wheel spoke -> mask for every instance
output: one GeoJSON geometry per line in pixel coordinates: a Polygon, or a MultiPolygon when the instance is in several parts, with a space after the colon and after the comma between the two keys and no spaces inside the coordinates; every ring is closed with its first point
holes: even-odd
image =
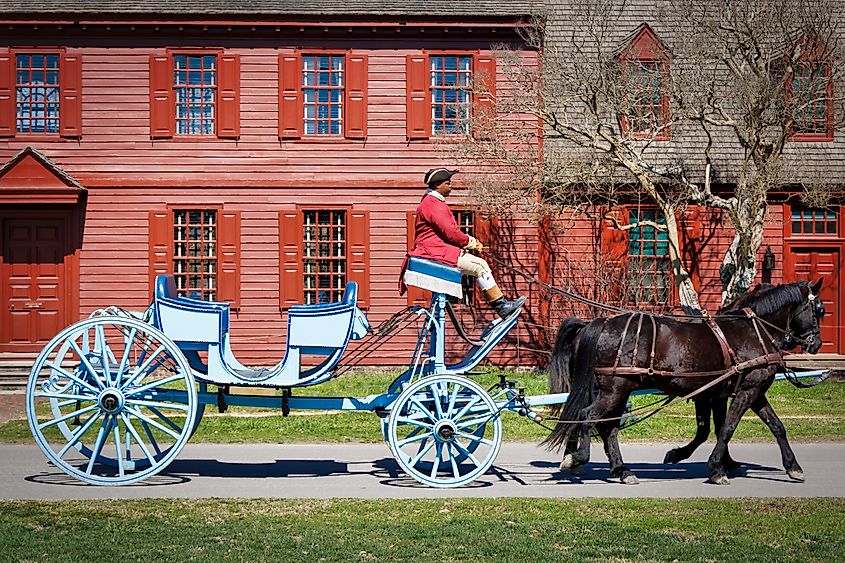
{"type": "Polygon", "coordinates": [[[99,395],[99,391],[103,388],[98,389],[94,387],[85,381],[77,377],[73,374],[54,364],[49,362],[44,365],[58,372],[63,376],[68,379],[84,387],[88,390],[95,395],[99,395]]]}
{"type": "Polygon", "coordinates": [[[117,464],[120,478],[125,476],[125,472],[123,460],[122,443],[120,437],[119,422],[115,416],[115,420],[113,425],[116,456],[117,464]]]}
{"type": "Polygon", "coordinates": [[[99,429],[95,445],[92,451],[86,471],[87,474],[91,474],[97,458],[100,454],[104,443],[105,437],[109,432],[111,427],[111,415],[106,415],[99,429]]]}
{"type": "Polygon", "coordinates": [[[127,410],[128,410],[139,419],[165,433],[173,438],[177,440],[179,439],[179,434],[172,431],[168,428],[160,424],[151,418],[145,415],[138,409],[134,409],[128,406],[127,405],[127,410]]]}
{"type": "Polygon", "coordinates": [[[418,397],[415,396],[410,398],[410,403],[414,405],[423,412],[423,413],[428,419],[433,421],[437,419],[433,413],[425,406],[421,403],[418,397]]]}
{"type": "Polygon", "coordinates": [[[452,393],[449,400],[447,409],[447,413],[452,413],[455,408],[455,403],[460,390],[460,387],[457,385],[453,385],[452,393]]]}
{"type": "Polygon", "coordinates": [[[182,432],[183,427],[178,425],[174,422],[168,417],[155,408],[150,406],[151,407],[147,407],[151,411],[157,416],[170,426],[177,432],[182,432]]]}
{"type": "Polygon", "coordinates": [[[475,394],[471,399],[456,416],[453,417],[453,420],[459,420],[477,403],[481,400],[481,397],[475,394]]]}
{"type": "Polygon", "coordinates": [[[98,396],[85,395],[81,395],[65,393],[36,392],[32,395],[37,398],[62,399],[68,400],[69,401],[58,406],[65,406],[75,401],[96,401],[98,396]]]}
{"type": "Polygon", "coordinates": [[[154,401],[150,401],[142,399],[131,399],[127,398],[126,403],[138,406],[142,406],[150,408],[169,409],[177,410],[185,412],[189,411],[189,406],[181,403],[174,403],[154,401]]]}
{"type": "Polygon", "coordinates": [[[457,440],[454,443],[455,447],[464,455],[478,468],[481,464],[468,449],[464,448],[457,440]]]}
{"type": "Polygon", "coordinates": [[[104,332],[103,325],[99,324],[95,326],[95,347],[99,345],[100,351],[100,362],[103,372],[103,376],[107,386],[111,387],[114,384],[111,377],[110,363],[107,352],[108,349],[104,332]]]}
{"type": "Polygon", "coordinates": [[[164,346],[159,346],[152,355],[143,362],[132,374],[122,389],[124,389],[142,379],[153,370],[147,371],[152,363],[159,355],[164,348],[164,346]]]}
{"type": "Polygon", "coordinates": [[[65,445],[58,453],[57,455],[60,459],[76,444],[77,444],[84,434],[94,425],[101,415],[101,411],[97,411],[90,416],[83,425],[79,428],[72,432],[72,436],[65,445]]]}
{"type": "Polygon", "coordinates": [[[460,474],[456,458],[452,451],[452,444],[447,442],[447,447],[448,453],[450,460],[453,474],[454,478],[459,478],[460,474]]]}
{"type": "Polygon", "coordinates": [[[442,450],[442,443],[438,442],[436,444],[436,449],[434,462],[433,462],[431,471],[429,476],[434,479],[439,469],[442,450]]]}
{"type": "Polygon", "coordinates": [[[428,386],[432,396],[434,404],[437,417],[437,420],[444,418],[441,401],[440,387],[437,383],[433,383],[428,386]]]}
{"type": "Polygon", "coordinates": [[[122,388],[121,383],[124,377],[135,338],[137,331],[136,327],[132,327],[129,332],[125,337],[124,343],[125,342],[123,354],[115,379],[115,385],[122,388]]]}
{"type": "Polygon", "coordinates": [[[98,409],[98,404],[93,404],[95,405],[90,405],[84,408],[73,411],[58,418],[50,420],[42,424],[38,425],[38,429],[41,430],[55,425],[66,421],[79,415],[81,415],[96,409],[98,409]]]}
{"type": "Polygon", "coordinates": [[[484,445],[493,446],[493,442],[492,441],[479,436],[458,431],[456,435],[472,442],[477,442],[484,445]]]}
{"type": "Polygon", "coordinates": [[[132,424],[131,420],[125,412],[121,413],[121,417],[128,432],[135,440],[146,457],[151,464],[155,464],[155,459],[132,424]]]}
{"type": "Polygon", "coordinates": [[[420,449],[417,454],[409,463],[411,467],[415,466],[431,449],[435,445],[436,441],[432,441],[427,444],[421,445],[420,449]],[[421,446],[425,446],[424,448],[421,446]]]}
{"type": "Polygon", "coordinates": [[[185,378],[181,375],[176,375],[163,379],[155,381],[126,393],[127,398],[167,384],[184,379],[185,378]]]}
{"type": "Polygon", "coordinates": [[[457,429],[465,429],[474,426],[482,425],[486,424],[491,421],[492,417],[489,415],[481,417],[463,421],[456,423],[457,429]]]}
{"type": "MultiPolygon", "coordinates": [[[[99,386],[100,390],[104,389],[105,385],[102,380],[98,377],[97,372],[83,351],[79,347],[74,340],[70,340],[69,344],[77,354],[81,362],[92,378],[96,381],[99,386]]],[[[93,392],[97,393],[98,391],[92,388],[93,392]]]]}
{"type": "Polygon", "coordinates": [[[409,436],[402,440],[397,441],[397,444],[400,448],[406,445],[423,440],[429,439],[432,435],[431,433],[425,434],[421,434],[419,433],[414,435],[409,436]]]}
{"type": "Polygon", "coordinates": [[[150,442],[157,455],[161,455],[162,451],[149,426],[146,422],[142,420],[141,423],[150,442]]]}
{"type": "Polygon", "coordinates": [[[398,417],[398,422],[414,425],[419,427],[428,429],[433,431],[434,425],[408,417],[398,417]]]}

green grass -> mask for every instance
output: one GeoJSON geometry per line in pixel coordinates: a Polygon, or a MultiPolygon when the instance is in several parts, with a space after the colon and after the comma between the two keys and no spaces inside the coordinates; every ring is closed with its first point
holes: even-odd
{"type": "MultiPolygon", "coordinates": [[[[354,412],[293,411],[289,417],[283,418],[280,412],[238,407],[230,408],[226,415],[218,415],[215,407],[210,406],[191,442],[230,443],[362,442],[379,442],[381,438],[379,419],[372,413],[354,412]]],[[[791,439],[809,441],[845,439],[845,382],[828,381],[814,388],[799,389],[786,382],[776,382],[767,395],[775,410],[783,420],[791,439]]],[[[623,430],[620,439],[627,440],[685,442],[694,434],[694,409],[692,404],[678,402],[653,417],[623,430]]],[[[341,377],[311,388],[294,391],[296,395],[331,396],[364,396],[384,392],[394,377],[389,374],[361,374],[341,377]]],[[[547,430],[509,411],[504,416],[504,439],[512,441],[539,441],[547,435],[547,430]]],[[[770,432],[754,414],[749,412],[739,426],[735,435],[736,440],[772,440],[770,432]]],[[[0,425],[0,443],[32,443],[32,438],[26,420],[17,420],[0,425]]],[[[507,378],[517,380],[529,395],[548,393],[546,378],[543,374],[509,374],[507,378]]],[[[474,378],[487,388],[499,380],[495,372],[474,378]]],[[[633,397],[635,407],[655,400],[652,395],[633,397]]]]}
{"type": "Polygon", "coordinates": [[[315,561],[479,561],[738,561],[840,561],[845,540],[845,499],[618,500],[598,499],[546,499],[340,500],[171,500],[151,499],[125,501],[64,501],[58,502],[0,501],[0,560],[5,561],[315,561]]]}

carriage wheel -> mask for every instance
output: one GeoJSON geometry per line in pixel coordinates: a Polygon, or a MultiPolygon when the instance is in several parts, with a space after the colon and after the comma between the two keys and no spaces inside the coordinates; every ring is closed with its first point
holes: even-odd
{"type": "Polygon", "coordinates": [[[82,321],[63,330],[42,350],[32,369],[27,388],[27,416],[33,436],[49,460],[68,474],[88,483],[106,485],[122,485],[139,481],[164,469],[180,451],[194,430],[198,407],[196,384],[187,361],[176,345],[159,330],[137,319],[103,316],[82,321]]]}
{"type": "Polygon", "coordinates": [[[490,395],[474,381],[458,376],[440,375],[420,379],[408,387],[393,404],[387,426],[387,441],[397,461],[404,471],[421,483],[436,487],[454,487],[469,483],[487,471],[493,463],[501,445],[502,435],[500,412],[490,395]]]}

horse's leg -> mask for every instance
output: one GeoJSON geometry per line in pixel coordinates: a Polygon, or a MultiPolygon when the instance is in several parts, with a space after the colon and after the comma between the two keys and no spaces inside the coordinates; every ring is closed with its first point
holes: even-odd
{"type": "Polygon", "coordinates": [[[572,432],[568,439],[564,450],[564,454],[560,466],[561,469],[572,469],[573,457],[579,446],[579,442],[580,426],[577,430],[572,432]]]}
{"type": "Polygon", "coordinates": [[[573,432],[567,443],[567,448],[572,447],[571,452],[563,457],[560,466],[561,470],[569,469],[573,475],[580,475],[582,466],[590,461],[591,431],[595,423],[587,422],[592,419],[593,403],[579,412],[579,420],[586,421],[580,423],[576,431],[573,432]]]}
{"type": "Polygon", "coordinates": [[[724,469],[724,461],[727,451],[728,443],[733,435],[743,415],[760,394],[760,387],[748,387],[738,391],[729,408],[724,422],[718,433],[717,442],[708,460],[709,479],[712,483],[722,485],[730,483],[724,469]]]}
{"type": "Polygon", "coordinates": [[[608,458],[611,475],[620,479],[623,484],[638,484],[639,481],[634,473],[624,464],[618,442],[619,422],[615,421],[607,422],[597,424],[597,429],[603,441],[605,452],[608,458]]]}
{"type": "MultiPolygon", "coordinates": [[[[699,446],[707,440],[710,432],[710,417],[711,407],[716,399],[711,400],[705,396],[694,399],[696,418],[696,433],[692,441],[685,446],[673,449],[667,452],[664,458],[664,463],[669,464],[677,463],[688,458],[699,446]]],[[[724,408],[722,414],[722,422],[724,419],[724,408]]],[[[715,421],[715,408],[714,410],[714,423],[715,421]]],[[[715,431],[718,432],[718,424],[715,431]]]]}
{"type": "Polygon", "coordinates": [[[785,428],[765,396],[761,395],[752,405],[751,407],[758,416],[768,427],[778,442],[782,457],[783,464],[788,476],[794,480],[804,482],[804,474],[802,469],[798,463],[787,439],[785,428]]]}
{"type": "MultiPolygon", "coordinates": [[[[711,401],[713,416],[714,429],[717,437],[723,425],[726,417],[728,399],[725,397],[713,397],[711,401]]],[[[730,455],[726,444],[726,448],[723,460],[723,466],[726,471],[733,471],[739,468],[741,464],[733,459],[730,455]]]]}

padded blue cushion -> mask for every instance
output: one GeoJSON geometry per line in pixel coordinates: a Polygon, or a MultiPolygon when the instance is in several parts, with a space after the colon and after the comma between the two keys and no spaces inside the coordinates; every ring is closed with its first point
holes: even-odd
{"type": "Polygon", "coordinates": [[[442,263],[427,259],[411,256],[408,263],[407,270],[438,278],[450,282],[460,284],[462,277],[460,268],[453,267],[442,263]]]}

